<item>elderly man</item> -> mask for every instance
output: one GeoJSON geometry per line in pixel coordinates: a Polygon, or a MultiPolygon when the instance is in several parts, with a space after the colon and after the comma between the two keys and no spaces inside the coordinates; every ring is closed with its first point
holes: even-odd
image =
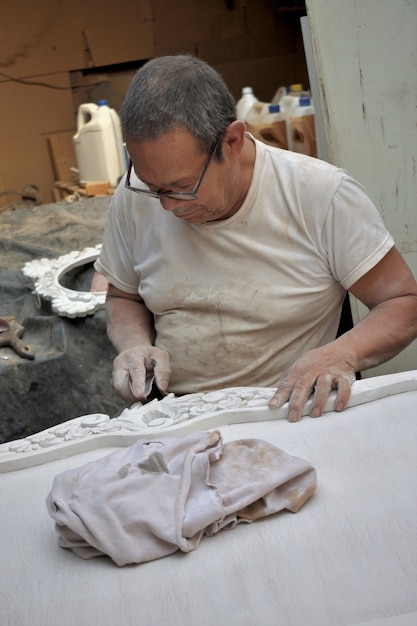
{"type": "Polygon", "coordinates": [[[153,377],[159,390],[183,394],[235,386],[277,387],[270,407],[279,407],[288,401],[289,420],[297,422],[307,398],[314,392],[311,415],[320,416],[331,389],[337,388],[336,411],[345,408],[356,372],[384,363],[407,346],[417,335],[417,285],[376,210],[359,183],[346,172],[320,160],[265,145],[246,133],[244,123],[236,120],[234,100],[218,73],[198,58],[182,55],[157,58],[142,66],[131,83],[120,114],[131,163],[114,196],[96,269],[110,281],[107,303],[108,336],[119,353],[114,362],[113,386],[128,403],[147,397],[146,381],[153,377]],[[352,329],[336,338],[342,304],[348,290],[369,308],[368,315],[352,329]]]}

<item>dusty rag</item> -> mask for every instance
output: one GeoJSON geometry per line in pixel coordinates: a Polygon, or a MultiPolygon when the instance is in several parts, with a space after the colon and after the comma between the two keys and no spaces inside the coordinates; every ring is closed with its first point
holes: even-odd
{"type": "Polygon", "coordinates": [[[256,439],[237,440],[224,444],[220,432],[215,430],[194,432],[183,438],[161,437],[154,440],[143,440],[76,469],[68,470],[56,476],[51,490],[47,497],[47,506],[49,513],[56,523],[60,546],[72,550],[81,557],[87,559],[106,554],[119,566],[148,561],[166,556],[178,550],[188,552],[197,548],[201,539],[214,534],[224,528],[233,528],[238,522],[250,522],[285,509],[296,513],[316,488],[316,472],[308,461],[290,455],[265,441],[256,439]]]}

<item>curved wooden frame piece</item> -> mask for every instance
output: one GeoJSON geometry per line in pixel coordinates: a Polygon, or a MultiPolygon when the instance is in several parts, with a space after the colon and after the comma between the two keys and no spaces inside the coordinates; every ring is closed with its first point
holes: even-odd
{"type": "MultiPolygon", "coordinates": [[[[211,429],[233,424],[286,419],[288,411],[288,404],[277,410],[269,408],[268,403],[274,392],[273,388],[256,388],[245,387],[224,389],[214,392],[191,394],[177,398],[171,394],[159,401],[154,400],[144,405],[138,403],[125,410],[116,419],[100,413],[78,417],[23,439],[0,444],[0,473],[36,466],[47,462],[100,448],[117,446],[122,447],[131,445],[140,439],[153,439],[158,436],[181,436],[200,429],[211,429]]],[[[352,407],[392,395],[417,390],[417,370],[354,381],[348,407],[352,407]]],[[[336,394],[332,391],[325,406],[325,412],[333,412],[336,394]]],[[[310,414],[312,399],[304,406],[303,417],[310,414]]]]}
{"type": "Polygon", "coordinates": [[[65,287],[60,282],[63,276],[73,269],[95,261],[100,252],[101,244],[94,247],[88,247],[81,251],[74,251],[54,259],[41,258],[25,264],[22,271],[33,289],[32,293],[51,301],[52,310],[58,315],[72,318],[90,315],[105,307],[106,291],[94,292],[87,292],[72,290],[65,287]]]}

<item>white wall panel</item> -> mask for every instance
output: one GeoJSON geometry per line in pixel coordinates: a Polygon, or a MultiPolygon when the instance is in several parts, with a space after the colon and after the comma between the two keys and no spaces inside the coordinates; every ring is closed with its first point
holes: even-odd
{"type": "MultiPolygon", "coordinates": [[[[316,0],[306,0],[307,9],[329,161],[346,169],[364,185],[394,237],[398,248],[417,277],[417,0],[316,0]]],[[[415,341],[408,349],[385,365],[369,371],[364,375],[374,375],[411,369],[417,367],[417,342],[415,341]]],[[[366,313],[366,309],[356,302],[351,301],[355,322],[366,313]]]]}

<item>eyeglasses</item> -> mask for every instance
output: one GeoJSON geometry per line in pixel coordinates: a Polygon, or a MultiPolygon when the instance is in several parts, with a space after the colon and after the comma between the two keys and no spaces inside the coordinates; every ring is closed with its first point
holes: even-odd
{"type": "Polygon", "coordinates": [[[148,189],[133,187],[130,184],[130,179],[133,166],[131,159],[130,158],[129,162],[125,184],[125,188],[139,194],[143,194],[151,197],[160,199],[163,198],[169,198],[177,200],[194,200],[198,198],[197,194],[205,174],[216,151],[220,139],[217,139],[211,148],[209,154],[209,156],[199,177],[192,191],[176,192],[163,192],[158,190],[154,191],[148,189]]]}

